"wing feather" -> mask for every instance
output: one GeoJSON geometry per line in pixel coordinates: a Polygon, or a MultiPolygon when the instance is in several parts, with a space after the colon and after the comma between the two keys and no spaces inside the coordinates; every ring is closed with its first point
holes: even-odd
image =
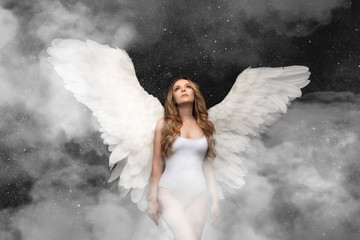
{"type": "Polygon", "coordinates": [[[111,153],[109,160],[109,166],[111,171],[110,182],[120,177],[119,182],[120,196],[124,196],[131,190],[131,197],[134,202],[138,202],[144,198],[144,194],[151,170],[153,136],[157,120],[163,116],[163,108],[159,100],[146,92],[141,86],[136,76],[135,69],[131,59],[124,50],[110,47],[90,40],[85,42],[73,39],[54,39],[47,51],[50,56],[48,60],[54,67],[57,73],[63,78],[66,89],[72,92],[77,100],[90,108],[93,114],[98,120],[100,124],[101,137],[111,153]]]}
{"type": "Polygon", "coordinates": [[[209,109],[209,120],[214,124],[216,131],[214,136],[216,140],[215,151],[217,155],[214,162],[218,184],[221,187],[218,192],[219,198],[223,198],[225,193],[233,193],[235,189],[240,189],[245,183],[244,178],[248,172],[242,161],[243,154],[252,138],[257,137],[284,114],[292,101],[296,98],[300,97],[302,93],[300,89],[306,86],[310,81],[308,80],[310,73],[308,68],[304,66],[287,66],[289,67],[269,68],[249,68],[243,71],[237,78],[233,86],[223,101],[209,109]]]}

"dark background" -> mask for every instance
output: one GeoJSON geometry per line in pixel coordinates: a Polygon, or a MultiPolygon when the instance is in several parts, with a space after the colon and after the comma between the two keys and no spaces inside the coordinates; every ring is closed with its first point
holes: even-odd
{"type": "Polygon", "coordinates": [[[71,93],[64,89],[62,80],[48,63],[46,50],[55,38],[89,39],[111,46],[125,49],[133,60],[139,81],[146,90],[163,101],[167,84],[180,75],[186,75],[199,82],[209,107],[221,101],[226,95],[240,72],[248,67],[277,67],[289,65],[307,65],[311,72],[311,83],[303,89],[303,96],[293,102],[287,113],[264,134],[253,142],[244,157],[244,162],[249,170],[246,185],[233,196],[221,202],[221,216],[215,228],[205,227],[206,239],[285,239],[359,239],[360,235],[360,151],[360,99],[359,95],[360,51],[359,42],[360,20],[360,1],[326,0],[258,0],[201,1],[117,0],[100,1],[80,0],[42,0],[18,1],[0,0],[0,200],[0,239],[103,239],[165,239],[168,233],[164,227],[157,228],[128,198],[119,200],[116,182],[109,184],[108,158],[110,154],[100,137],[99,124],[87,107],[77,102],[71,93]]]}

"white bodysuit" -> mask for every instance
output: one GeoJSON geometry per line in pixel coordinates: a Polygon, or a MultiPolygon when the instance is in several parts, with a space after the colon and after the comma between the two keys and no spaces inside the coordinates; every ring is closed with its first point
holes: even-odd
{"type": "Polygon", "coordinates": [[[194,139],[189,139],[178,136],[172,144],[172,147],[175,152],[169,151],[168,159],[165,156],[165,162],[166,166],[158,185],[169,190],[179,201],[184,207],[201,192],[206,189],[206,184],[202,168],[204,158],[208,148],[206,137],[205,134],[202,138],[194,139]]]}

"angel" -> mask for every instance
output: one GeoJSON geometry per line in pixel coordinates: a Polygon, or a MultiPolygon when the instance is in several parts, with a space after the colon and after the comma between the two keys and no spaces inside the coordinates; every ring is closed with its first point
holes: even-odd
{"type": "Polygon", "coordinates": [[[185,239],[192,240],[201,239],[204,226],[208,203],[208,197],[211,196],[211,223],[215,222],[219,215],[219,207],[216,189],[216,181],[213,166],[215,140],[213,136],[214,126],[208,119],[205,101],[197,84],[185,76],[174,80],[168,89],[164,105],[165,109],[164,117],[158,121],[155,128],[153,158],[148,207],[148,213],[157,225],[158,218],[160,214],[174,234],[175,239],[185,239]]]}
{"type": "Polygon", "coordinates": [[[242,188],[247,171],[243,163],[243,154],[250,141],[262,133],[286,112],[291,102],[302,94],[300,89],[309,84],[309,69],[304,66],[294,66],[270,68],[248,68],[239,74],[227,97],[208,110],[198,84],[186,77],[177,78],[170,84],[163,107],[159,100],[146,92],[138,82],[132,60],[124,50],[107,46],[90,40],[83,41],[72,39],[54,39],[47,51],[50,56],[48,60],[64,81],[66,89],[72,92],[77,100],[89,107],[100,123],[101,137],[111,153],[109,159],[110,174],[109,183],[119,178],[118,185],[121,198],[130,193],[132,201],[137,204],[140,210],[146,211],[151,219],[158,225],[159,216],[165,221],[177,240],[201,239],[206,217],[210,208],[210,218],[213,224],[220,214],[218,201],[242,188]]]}

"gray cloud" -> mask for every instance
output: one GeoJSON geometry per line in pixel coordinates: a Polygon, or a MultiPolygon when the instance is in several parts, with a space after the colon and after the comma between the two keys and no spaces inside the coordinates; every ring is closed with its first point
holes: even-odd
{"type": "Polygon", "coordinates": [[[274,29],[279,34],[283,34],[291,36],[303,36],[311,33],[314,29],[314,24],[318,26],[328,24],[331,19],[331,11],[336,8],[341,7],[348,6],[348,1],[340,0],[329,0],[331,1],[321,0],[314,1],[308,0],[295,1],[277,0],[270,0],[254,1],[247,0],[243,1],[231,1],[232,4],[240,6],[247,19],[253,19],[266,28],[274,29]]]}
{"type": "Polygon", "coordinates": [[[0,27],[2,31],[1,33],[0,48],[1,49],[2,48],[14,38],[19,26],[18,27],[18,22],[16,18],[12,12],[8,10],[1,8],[0,9],[0,27]]]}
{"type": "MultiPolygon", "coordinates": [[[[358,179],[348,176],[357,173],[349,171],[350,168],[358,169],[359,139],[360,134],[359,123],[360,105],[358,96],[347,93],[330,93],[316,93],[306,96],[309,102],[297,102],[283,118],[270,128],[262,141],[254,141],[254,146],[249,150],[247,164],[250,168],[251,175],[238,197],[243,201],[238,201],[239,213],[237,218],[242,220],[233,229],[240,229],[250,223],[257,236],[253,237],[251,232],[245,239],[278,239],[317,239],[323,237],[327,239],[356,239],[358,235],[358,228],[354,226],[359,224],[358,217],[359,204],[349,187],[357,183],[358,179]],[[263,204],[258,204],[259,199],[263,204]]],[[[240,230],[233,232],[233,236],[243,236],[244,232],[240,230]]]]}
{"type": "MultiPolygon", "coordinates": [[[[262,30],[273,29],[279,34],[303,36],[312,32],[309,22],[313,21],[321,25],[327,24],[332,9],[345,5],[344,1],[300,1],[296,2],[280,1],[257,2],[251,1],[233,1],[223,5],[200,5],[186,8],[187,14],[182,14],[181,6],[153,0],[140,4],[136,1],[115,1],[103,4],[98,1],[43,1],[1,1],[0,24],[2,37],[0,41],[0,100],[1,160],[0,189],[8,189],[9,184],[15,188],[17,195],[2,195],[3,202],[19,203],[14,207],[2,207],[0,217],[0,235],[8,239],[143,239],[166,239],[169,233],[164,226],[156,228],[147,217],[126,199],[118,199],[116,186],[105,185],[108,176],[107,163],[108,153],[97,132],[99,124],[83,105],[77,103],[72,94],[64,89],[62,81],[46,62],[45,49],[55,37],[88,38],[114,46],[130,48],[136,43],[143,48],[150,47],[171,31],[175,31],[172,24],[177,23],[192,37],[192,45],[199,43],[202,54],[209,56],[226,65],[231,59],[237,59],[239,64],[259,61],[258,47],[266,40],[249,35],[245,22],[252,20],[260,24],[262,30]],[[221,54],[226,44],[239,44],[243,46],[230,53],[221,54]],[[201,26],[193,24],[203,18],[201,26]]],[[[328,92],[305,96],[304,101],[295,103],[286,115],[269,130],[247,153],[249,172],[246,186],[234,197],[221,202],[222,214],[215,228],[206,227],[207,239],[317,239],[325,237],[329,239],[358,239],[360,225],[359,198],[359,128],[360,100],[358,95],[328,92]]],[[[185,55],[179,62],[188,60],[185,55]]],[[[176,48],[175,52],[184,51],[176,48]]]]}
{"type": "MultiPolygon", "coordinates": [[[[356,187],[360,183],[357,177],[359,151],[358,146],[360,131],[357,126],[360,113],[360,97],[349,93],[316,93],[304,96],[304,101],[294,103],[288,112],[260,139],[254,141],[246,154],[249,173],[246,186],[231,198],[221,202],[221,217],[214,228],[206,227],[206,235],[208,239],[317,239],[324,236],[328,239],[354,239],[358,238],[359,214],[356,187]]],[[[3,232],[14,239],[14,232],[20,232],[23,239],[47,239],[52,233],[52,239],[74,239],[78,238],[95,239],[145,239],[166,239],[169,233],[165,226],[158,228],[127,199],[119,200],[116,190],[107,189],[102,183],[109,176],[105,164],[95,165],[89,163],[90,155],[85,152],[72,155],[49,147],[25,159],[31,162],[27,167],[22,154],[16,162],[37,179],[30,191],[32,202],[6,214],[6,218],[1,220],[4,225],[9,226],[3,232]]],[[[86,143],[78,139],[76,143],[85,150],[86,143]]],[[[89,141],[101,145],[101,141],[94,139],[89,141]]],[[[63,144],[68,140],[62,138],[63,144]]],[[[72,148],[78,146],[73,143],[72,148]]]]}

